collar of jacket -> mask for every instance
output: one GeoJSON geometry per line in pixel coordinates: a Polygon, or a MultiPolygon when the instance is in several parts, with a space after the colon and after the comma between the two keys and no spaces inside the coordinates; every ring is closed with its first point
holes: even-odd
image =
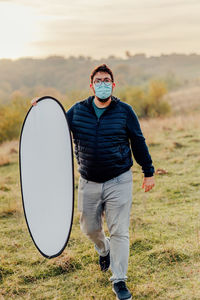
{"type": "MultiPolygon", "coordinates": [[[[121,99],[116,98],[118,97],[112,96],[111,97],[111,101],[108,107],[111,108],[115,106],[120,100],[121,99]]],[[[93,106],[92,104],[94,97],[95,96],[89,96],[86,100],[85,104],[92,110],[93,110],[93,106]]]]}

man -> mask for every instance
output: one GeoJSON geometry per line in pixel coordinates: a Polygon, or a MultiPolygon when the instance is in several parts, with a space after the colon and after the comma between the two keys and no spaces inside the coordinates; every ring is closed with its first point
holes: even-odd
{"type": "MultiPolygon", "coordinates": [[[[144,174],[144,178],[142,186],[146,192],[152,189],[155,184],[153,175],[154,169],[151,158],[136,115],[130,105],[121,101],[112,95],[115,85],[112,71],[104,64],[94,69],[91,74],[91,80],[90,87],[95,95],[78,102],[71,107],[66,113],[70,129],[73,135],[73,139],[75,146],[75,153],[79,167],[80,173],[78,191],[78,208],[81,213],[80,222],[81,229],[95,245],[95,248],[99,255],[99,263],[102,271],[107,271],[110,265],[112,273],[111,280],[113,284],[113,290],[119,300],[131,299],[131,294],[126,285],[129,251],[129,219],[132,202],[132,174],[131,167],[133,164],[131,153],[131,148],[136,161],[142,168],[144,174]],[[102,228],[102,221],[103,213],[105,213],[106,221],[109,229],[110,237],[106,237],[102,228]]],[[[32,100],[32,104],[35,105],[37,98],[32,100]]]]}
{"type": "Polygon", "coordinates": [[[154,169],[151,158],[136,115],[130,105],[113,96],[112,93],[115,86],[113,74],[111,70],[104,64],[94,69],[91,74],[91,80],[90,87],[95,95],[86,99],[75,103],[66,113],[70,129],[73,135],[73,139],[75,146],[75,153],[79,168],[80,173],[78,191],[78,208],[81,213],[80,220],[81,229],[95,245],[95,248],[99,255],[99,263],[102,271],[106,271],[111,267],[112,276],[110,279],[113,283],[112,288],[118,299],[132,299],[131,294],[126,285],[129,251],[129,219],[132,202],[132,174],[131,167],[133,164],[131,153],[131,148],[136,161],[142,168],[144,175],[142,187],[146,192],[152,189],[155,184],[153,175],[154,169]],[[106,238],[102,226],[102,217],[104,212],[110,236],[106,238]]]}

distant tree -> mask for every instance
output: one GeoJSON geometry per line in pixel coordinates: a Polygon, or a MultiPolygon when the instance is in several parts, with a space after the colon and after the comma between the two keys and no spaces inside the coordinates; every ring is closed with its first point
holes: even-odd
{"type": "Polygon", "coordinates": [[[19,138],[20,130],[24,119],[28,109],[29,106],[30,108],[30,104],[29,100],[26,100],[22,98],[19,99],[17,98],[15,99],[14,99],[9,103],[0,106],[0,143],[1,143],[6,140],[10,140],[15,138],[19,138]]]}
{"type": "Polygon", "coordinates": [[[126,102],[130,104],[139,116],[142,117],[144,116],[144,108],[145,94],[143,90],[139,87],[135,87],[127,86],[128,87],[124,87],[120,92],[119,90],[118,95],[121,100],[126,102]]]}
{"type": "Polygon", "coordinates": [[[125,54],[128,59],[132,57],[131,53],[129,53],[131,52],[127,50],[126,52],[125,50],[125,54]]]}
{"type": "Polygon", "coordinates": [[[146,96],[145,107],[144,112],[145,110],[145,116],[150,117],[156,117],[164,115],[169,114],[171,110],[169,103],[165,100],[163,98],[167,93],[167,89],[165,83],[162,81],[156,80],[152,80],[151,82],[150,80],[148,92],[146,96]]]}
{"type": "Polygon", "coordinates": [[[170,105],[167,101],[163,99],[164,95],[166,95],[167,91],[167,89],[164,82],[156,80],[149,82],[149,85],[147,90],[142,89],[141,87],[137,87],[127,86],[117,92],[120,99],[130,104],[136,112],[139,117],[146,117],[144,118],[152,117],[156,117],[166,115],[170,113],[171,109],[170,105]]]}
{"type": "Polygon", "coordinates": [[[110,55],[108,58],[108,60],[112,60],[116,59],[116,56],[114,55],[110,55]]]}
{"type": "Polygon", "coordinates": [[[146,54],[144,53],[137,53],[131,57],[135,58],[133,59],[141,60],[142,59],[146,59],[146,54]]]}

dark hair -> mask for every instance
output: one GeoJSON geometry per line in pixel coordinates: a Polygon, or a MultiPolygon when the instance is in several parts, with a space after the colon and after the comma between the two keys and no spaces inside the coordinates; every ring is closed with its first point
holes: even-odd
{"type": "Polygon", "coordinates": [[[97,66],[91,73],[90,77],[91,81],[92,84],[93,80],[93,79],[96,73],[100,72],[104,72],[109,74],[111,77],[112,81],[114,81],[114,79],[112,71],[106,64],[104,64],[97,66]]]}

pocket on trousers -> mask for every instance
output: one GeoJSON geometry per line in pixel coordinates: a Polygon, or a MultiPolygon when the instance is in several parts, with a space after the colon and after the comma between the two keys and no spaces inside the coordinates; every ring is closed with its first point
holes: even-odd
{"type": "Polygon", "coordinates": [[[133,179],[132,173],[131,169],[123,173],[118,176],[117,177],[117,181],[118,183],[122,183],[131,182],[133,179]]]}

